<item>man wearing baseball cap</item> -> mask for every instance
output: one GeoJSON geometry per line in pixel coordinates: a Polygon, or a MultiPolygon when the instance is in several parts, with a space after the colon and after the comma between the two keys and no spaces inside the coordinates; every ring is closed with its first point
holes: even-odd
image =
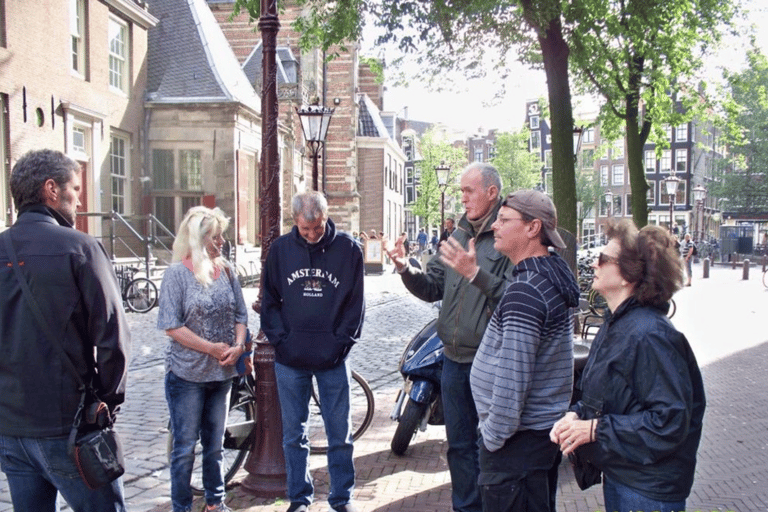
{"type": "Polygon", "coordinates": [[[472,365],[470,383],[478,413],[481,438],[479,453],[480,474],[479,481],[484,511],[554,511],[556,487],[556,471],[560,458],[557,446],[549,440],[549,430],[567,411],[571,397],[573,373],[573,324],[571,308],[578,305],[579,291],[577,281],[565,261],[549,247],[566,248],[557,230],[557,214],[554,204],[546,194],[533,190],[520,190],[506,196],[493,227],[495,241],[494,248],[510,259],[513,266],[512,279],[492,316],[472,365]]]}

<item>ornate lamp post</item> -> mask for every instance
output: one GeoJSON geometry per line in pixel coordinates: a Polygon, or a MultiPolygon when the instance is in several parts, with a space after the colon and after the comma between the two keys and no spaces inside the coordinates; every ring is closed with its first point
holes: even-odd
{"type": "Polygon", "coordinates": [[[313,190],[318,191],[318,160],[320,147],[324,145],[326,138],[328,128],[334,109],[325,107],[319,105],[319,100],[317,97],[312,104],[297,110],[301,123],[305,141],[310,148],[313,165],[312,180],[313,190]]]}
{"type": "Polygon", "coordinates": [[[450,167],[446,165],[443,160],[439,166],[435,167],[435,171],[439,187],[441,191],[441,213],[440,234],[445,229],[444,227],[445,191],[447,187],[448,178],[450,171],[450,167]]]}
{"type": "Polygon", "coordinates": [[[676,194],[679,182],[682,181],[675,175],[674,170],[667,179],[664,180],[667,192],[669,196],[670,213],[669,230],[671,234],[673,231],[673,218],[675,199],[676,194]]]}
{"type": "MultiPolygon", "coordinates": [[[[262,35],[263,55],[262,69],[264,80],[262,86],[262,146],[260,180],[261,257],[262,275],[266,266],[266,257],[272,242],[280,235],[280,170],[278,146],[278,117],[276,45],[277,34],[280,27],[276,2],[272,0],[261,0],[259,26],[262,35]]],[[[242,488],[255,496],[276,497],[285,495],[286,472],[282,446],[282,424],[274,369],[275,353],[260,330],[254,350],[254,364],[257,376],[256,391],[258,395],[256,416],[259,420],[259,431],[254,440],[245,468],[249,474],[242,482],[242,488]]],[[[258,299],[251,307],[259,312],[263,290],[260,290],[258,299]]]]}
{"type": "Polygon", "coordinates": [[[703,238],[703,219],[701,215],[703,207],[703,203],[708,191],[702,185],[698,185],[692,189],[692,191],[696,205],[696,241],[701,241],[703,238]]]}

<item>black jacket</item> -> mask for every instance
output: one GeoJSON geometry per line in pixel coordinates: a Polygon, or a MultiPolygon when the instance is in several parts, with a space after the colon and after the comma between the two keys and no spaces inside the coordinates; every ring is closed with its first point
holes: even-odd
{"type": "Polygon", "coordinates": [[[647,497],[663,501],[679,501],[687,498],[692,486],[705,406],[705,397],[702,377],[694,355],[684,335],[676,330],[663,311],[650,307],[643,307],[633,297],[620,305],[602,327],[594,340],[580,383],[584,395],[574,408],[581,419],[599,418],[595,442],[581,446],[579,451],[609,477],[647,497]]]}
{"type": "MultiPolygon", "coordinates": [[[[130,340],[130,335],[113,267],[101,244],[93,237],[75,230],[55,211],[39,205],[24,209],[13,227],[0,234],[3,238],[11,235],[22,271],[43,313],[85,383],[93,373],[97,395],[113,408],[124,401],[130,340]]],[[[0,434],[25,437],[48,437],[68,434],[80,399],[75,378],[65,366],[59,353],[45,336],[25,299],[6,250],[4,241],[0,239],[0,434]]]]}
{"type": "Polygon", "coordinates": [[[310,245],[300,236],[296,225],[290,233],[278,238],[270,247],[265,272],[262,277],[263,291],[261,310],[261,327],[269,342],[275,346],[277,362],[287,366],[315,370],[331,368],[342,362],[360,335],[364,317],[364,278],[362,250],[352,237],[336,230],[333,221],[328,218],[324,237],[316,244],[310,245]]]}

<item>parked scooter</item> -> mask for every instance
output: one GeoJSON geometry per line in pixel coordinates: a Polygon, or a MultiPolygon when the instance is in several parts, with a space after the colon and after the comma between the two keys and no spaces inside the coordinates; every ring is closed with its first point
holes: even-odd
{"type": "MultiPolygon", "coordinates": [[[[399,363],[399,369],[404,379],[403,387],[400,391],[390,417],[394,421],[399,422],[391,443],[391,450],[397,455],[403,455],[418,430],[425,431],[428,424],[440,425],[444,423],[440,386],[443,361],[443,344],[436,332],[436,318],[427,324],[410,342],[406,347],[399,363]]],[[[410,258],[409,262],[413,267],[421,268],[420,262],[415,258],[410,258]]]]}
{"type": "Polygon", "coordinates": [[[436,332],[436,320],[432,320],[408,344],[400,361],[399,369],[404,379],[404,384],[397,397],[395,406],[390,416],[393,421],[399,421],[391,443],[391,451],[397,455],[403,455],[418,430],[425,431],[428,424],[437,425],[444,424],[443,411],[440,388],[440,381],[443,363],[443,344],[436,332]]]}

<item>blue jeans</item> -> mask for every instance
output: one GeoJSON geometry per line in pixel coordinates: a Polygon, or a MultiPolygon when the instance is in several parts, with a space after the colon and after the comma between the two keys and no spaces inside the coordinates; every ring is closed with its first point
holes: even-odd
{"type": "Polygon", "coordinates": [[[441,380],[441,389],[448,446],[447,460],[451,477],[453,509],[458,512],[481,512],[482,505],[478,481],[479,474],[478,453],[478,417],[470,386],[469,377],[472,363],[458,363],[444,358],[441,380]]]}
{"type": "Polygon", "coordinates": [[[171,372],[167,372],[165,379],[165,390],[170,414],[171,430],[173,434],[173,444],[171,456],[171,497],[174,512],[186,512],[191,510],[193,498],[190,484],[194,461],[194,449],[199,436],[202,448],[202,468],[203,485],[207,504],[214,505],[222,502],[225,496],[225,487],[221,467],[223,448],[223,442],[229,403],[229,395],[232,385],[231,380],[200,383],[190,382],[180,378],[171,372]]]}
{"type": "Polygon", "coordinates": [[[283,437],[283,446],[286,464],[288,497],[291,502],[309,505],[313,500],[314,489],[308,465],[309,450],[308,429],[309,405],[313,374],[317,382],[322,415],[328,442],[327,460],[330,479],[330,489],[328,501],[332,509],[350,503],[354,484],[355,473],[353,461],[353,448],[350,412],[350,372],[346,361],[335,368],[319,371],[303,370],[275,363],[275,371],[282,415],[283,437]]]}
{"type": "Polygon", "coordinates": [[[0,435],[0,463],[7,477],[13,507],[16,512],[56,512],[57,492],[61,494],[74,512],[125,512],[122,477],[96,490],[89,489],[80,476],[74,462],[67,453],[68,437],[38,438],[23,438],[0,435]]]}
{"type": "Polygon", "coordinates": [[[643,496],[633,489],[623,485],[603,474],[603,490],[606,512],[685,512],[685,500],[674,502],[666,502],[653,499],[643,496]]]}

